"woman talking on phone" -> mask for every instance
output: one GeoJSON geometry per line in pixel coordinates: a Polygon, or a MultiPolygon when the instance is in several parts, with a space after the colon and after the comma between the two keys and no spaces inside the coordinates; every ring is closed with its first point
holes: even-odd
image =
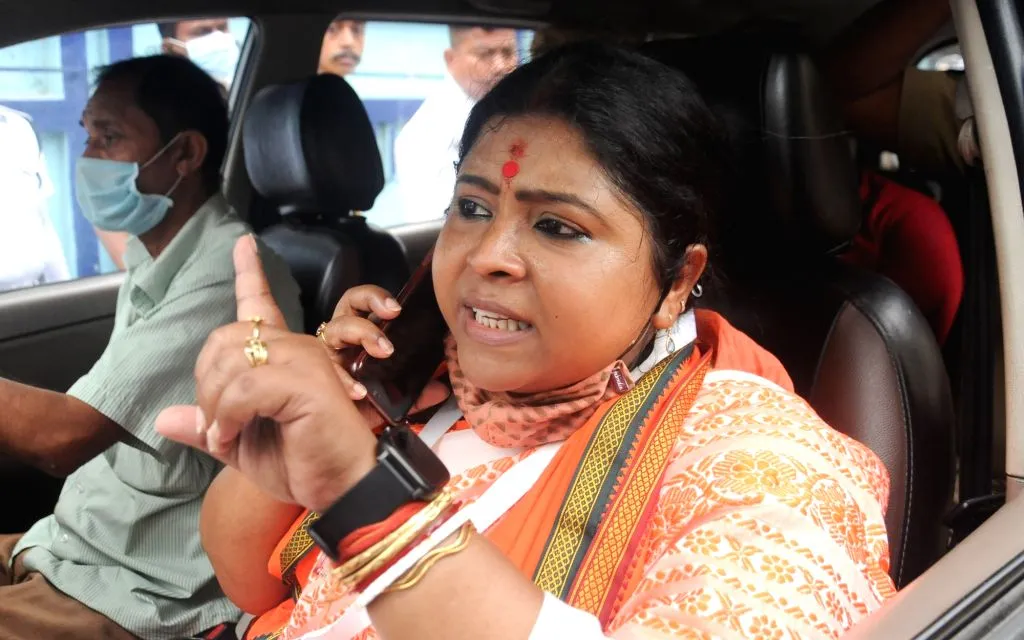
{"type": "Polygon", "coordinates": [[[433,254],[431,283],[448,329],[442,379],[453,389],[434,382],[420,397],[420,407],[445,402],[422,429],[388,428],[338,361],[344,348],[360,346],[381,361],[398,354],[368,314],[389,320],[410,312],[373,286],[349,290],[317,338],[287,333],[266,289],[252,243],[237,246],[239,323],[213,333],[197,364],[198,407],[171,407],[157,425],[163,434],[214,454],[229,465],[205,498],[202,538],[227,595],[258,617],[246,637],[431,639],[436,638],[750,638],[837,637],[892,594],[883,514],[889,488],[885,469],[868,449],[827,427],[799,397],[778,361],[715,314],[690,308],[706,266],[709,229],[729,187],[725,140],[715,119],[685,77],[638,54],[598,45],[576,45],[549,54],[514,71],[476,105],[466,126],[455,194],[433,254]]]}

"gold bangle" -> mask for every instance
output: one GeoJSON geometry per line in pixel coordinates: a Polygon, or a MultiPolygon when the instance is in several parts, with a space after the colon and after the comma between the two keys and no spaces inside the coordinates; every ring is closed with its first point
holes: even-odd
{"type": "Polygon", "coordinates": [[[344,586],[350,590],[354,589],[368,577],[388,566],[401,552],[412,544],[419,537],[419,531],[411,530],[402,535],[395,537],[381,553],[381,554],[341,579],[344,586]]]}
{"type": "Polygon", "coordinates": [[[424,531],[430,527],[451,505],[454,498],[449,490],[442,490],[429,504],[386,537],[333,570],[332,574],[346,587],[355,586],[367,576],[387,565],[404,549],[424,531]]]}
{"type": "Polygon", "coordinates": [[[403,540],[406,544],[437,519],[451,504],[453,500],[452,494],[445,490],[440,493],[425,507],[400,526],[393,532],[361,553],[353,557],[335,569],[334,573],[344,579],[358,571],[369,563],[382,557],[388,558],[398,552],[392,548],[397,546],[401,549],[403,540]]]}
{"type": "Polygon", "coordinates": [[[459,530],[456,538],[450,544],[439,546],[427,553],[423,558],[391,585],[381,593],[385,594],[405,590],[416,586],[436,563],[446,557],[459,553],[467,547],[475,530],[471,522],[466,522],[459,530]]]}

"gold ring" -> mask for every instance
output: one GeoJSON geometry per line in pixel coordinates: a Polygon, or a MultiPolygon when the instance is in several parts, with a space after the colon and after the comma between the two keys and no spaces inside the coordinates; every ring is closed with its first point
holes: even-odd
{"type": "Polygon", "coordinates": [[[269,359],[268,346],[260,337],[262,318],[256,316],[249,319],[252,325],[252,334],[246,341],[244,349],[244,353],[251,367],[254,368],[267,364],[269,359]]]}
{"type": "Polygon", "coordinates": [[[261,326],[264,320],[259,316],[254,316],[249,318],[249,320],[252,324],[252,331],[251,340],[259,340],[260,336],[261,326]]]}
{"type": "Polygon", "coordinates": [[[328,324],[327,322],[322,322],[316,330],[315,335],[322,343],[326,347],[331,348],[327,341],[326,335],[326,331],[328,324]]]}

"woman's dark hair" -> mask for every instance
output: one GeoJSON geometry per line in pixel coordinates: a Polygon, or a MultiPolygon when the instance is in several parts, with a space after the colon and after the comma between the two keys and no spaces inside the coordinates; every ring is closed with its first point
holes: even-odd
{"type": "Polygon", "coordinates": [[[460,165],[485,129],[508,117],[543,116],[560,119],[576,129],[590,152],[622,195],[644,214],[646,226],[653,240],[653,258],[658,282],[664,295],[678,276],[688,246],[699,242],[711,247],[711,219],[724,205],[726,185],[730,171],[726,138],[720,124],[699,95],[694,85],[683,74],[636,52],[590,41],[558,48],[511,72],[471,110],[461,143],[460,165]]]}
{"type": "Polygon", "coordinates": [[[229,124],[227,105],[220,84],[188,59],[169,55],[156,55],[125,60],[108,66],[100,71],[97,83],[125,83],[134,88],[135,104],[157,124],[162,144],[168,144],[174,136],[185,130],[196,130],[205,137],[208,149],[201,169],[204,185],[210,193],[220,188],[221,168],[226,153],[229,124]]]}

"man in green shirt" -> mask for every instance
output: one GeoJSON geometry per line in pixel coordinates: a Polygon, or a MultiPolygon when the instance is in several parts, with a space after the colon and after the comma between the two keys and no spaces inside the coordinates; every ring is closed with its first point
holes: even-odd
{"type": "MultiPolygon", "coordinates": [[[[96,228],[130,234],[125,259],[127,274],[118,296],[114,330],[105,352],[90,371],[64,395],[0,379],[0,451],[67,478],[53,515],[37,523],[25,535],[0,538],[0,639],[179,638],[194,635],[240,615],[221,592],[199,540],[198,520],[202,497],[219,468],[215,461],[162,438],[154,431],[154,419],[163,407],[195,401],[194,363],[209,332],[235,319],[233,244],[250,231],[219,194],[219,171],[227,146],[228,114],[217,83],[191,62],[180,57],[158,56],[120,62],[104,70],[81,119],[88,133],[88,145],[76,168],[76,195],[83,213],[96,228]]],[[[283,261],[261,246],[272,292],[294,330],[302,327],[298,288],[283,261]]]]}

